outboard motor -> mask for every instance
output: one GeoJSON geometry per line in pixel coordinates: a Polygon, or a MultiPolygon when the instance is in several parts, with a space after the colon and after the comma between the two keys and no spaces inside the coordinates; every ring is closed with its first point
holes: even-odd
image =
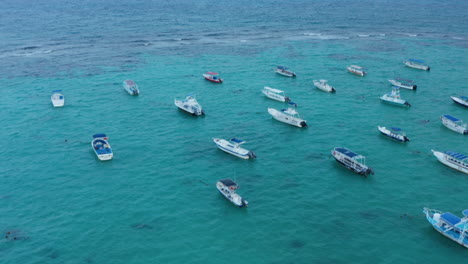
{"type": "Polygon", "coordinates": [[[291,101],[289,97],[285,97],[285,102],[290,102],[291,101]]]}
{"type": "Polygon", "coordinates": [[[409,102],[404,102],[406,103],[404,104],[410,107],[411,107],[411,104],[407,103],[409,102]]]}
{"type": "Polygon", "coordinates": [[[415,91],[417,89],[417,85],[413,85],[412,89],[413,88],[415,91]]]}
{"type": "Polygon", "coordinates": [[[256,158],[256,154],[255,156],[254,152],[251,151],[250,150],[248,154],[249,158],[254,159],[256,158]]]}
{"type": "Polygon", "coordinates": [[[308,127],[305,121],[303,121],[300,123],[301,127],[308,127]]]}
{"type": "Polygon", "coordinates": [[[365,175],[372,174],[370,175],[374,175],[374,171],[370,168],[368,168],[365,173],[365,175]]]}
{"type": "Polygon", "coordinates": [[[243,207],[248,207],[248,202],[246,200],[242,199],[241,203],[243,207]]]}

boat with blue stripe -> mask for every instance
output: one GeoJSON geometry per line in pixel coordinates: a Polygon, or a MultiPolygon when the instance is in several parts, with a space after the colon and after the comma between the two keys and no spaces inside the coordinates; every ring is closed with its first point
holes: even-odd
{"type": "Polygon", "coordinates": [[[342,165],[358,174],[366,176],[370,174],[374,174],[374,171],[372,169],[365,165],[366,158],[363,156],[353,152],[348,149],[341,147],[335,147],[331,152],[332,155],[338,163],[342,164],[342,165]]]}
{"type": "Polygon", "coordinates": [[[243,144],[247,142],[236,138],[232,138],[228,141],[224,139],[217,138],[213,138],[213,142],[216,144],[218,148],[225,152],[241,158],[244,159],[252,159],[256,158],[256,156],[253,152],[240,147],[243,144]]]}
{"type": "Polygon", "coordinates": [[[431,225],[441,234],[455,242],[467,248],[468,248],[468,209],[462,211],[463,217],[461,218],[449,212],[444,212],[434,209],[424,208],[423,212],[431,225]]]}
{"type": "Polygon", "coordinates": [[[426,64],[423,60],[415,59],[408,59],[408,60],[403,62],[406,66],[417,69],[423,70],[430,71],[430,67],[428,65],[424,65],[426,64]]]}
{"type": "Polygon", "coordinates": [[[456,103],[465,107],[468,107],[468,97],[464,96],[458,96],[460,97],[452,96],[451,95],[451,99],[456,103]]]}
{"type": "Polygon", "coordinates": [[[108,141],[108,137],[104,134],[95,134],[91,143],[91,145],[93,149],[99,160],[103,161],[107,160],[111,160],[113,157],[113,152],[111,147],[108,141]]]}
{"type": "Polygon", "coordinates": [[[402,130],[401,128],[395,127],[390,127],[390,129],[389,129],[385,127],[378,126],[378,130],[384,135],[392,139],[396,140],[400,142],[406,142],[410,141],[410,140],[402,130]]]}
{"type": "Polygon", "coordinates": [[[468,156],[465,155],[454,151],[447,151],[443,152],[432,150],[431,150],[436,158],[442,163],[447,166],[454,169],[465,173],[468,174],[468,156]]]}
{"type": "Polygon", "coordinates": [[[450,115],[446,115],[448,114],[441,116],[441,120],[442,124],[451,130],[462,134],[468,134],[468,124],[467,124],[462,120],[450,115]]]}

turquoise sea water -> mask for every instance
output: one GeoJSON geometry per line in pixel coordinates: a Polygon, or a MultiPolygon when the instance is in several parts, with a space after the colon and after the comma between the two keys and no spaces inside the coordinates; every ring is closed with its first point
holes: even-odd
{"type": "Polygon", "coordinates": [[[8,2],[2,12],[0,55],[5,67],[0,68],[2,82],[0,176],[0,231],[12,233],[18,240],[0,238],[1,263],[419,263],[466,262],[468,251],[437,233],[421,214],[424,206],[458,214],[468,206],[468,176],[440,164],[429,150],[452,150],[468,154],[467,138],[440,125],[439,116],[449,114],[468,121],[468,111],[450,100],[451,95],[467,95],[467,58],[466,3],[457,0],[451,4],[387,1],[365,2],[366,8],[343,1],[299,1],[288,4],[280,1],[238,2],[169,2],[131,1],[121,4],[67,1],[61,4],[8,2]],[[302,130],[273,120],[267,112],[267,107],[284,108],[282,103],[265,98],[260,91],[265,85],[283,90],[298,104],[298,110],[310,127],[302,130]],[[367,163],[376,174],[366,178],[348,171],[332,159],[329,151],[340,145],[367,157],[367,163]],[[408,109],[383,104],[378,98],[392,89],[387,80],[396,76],[412,79],[419,85],[417,91],[401,90],[401,96],[413,105],[408,109]],[[244,147],[257,153],[257,160],[242,160],[218,150],[211,137],[237,137],[247,141],[244,147]],[[250,202],[247,209],[238,209],[216,191],[215,182],[223,178],[232,178],[240,184],[239,193],[250,202]],[[94,133],[107,133],[114,151],[114,160],[107,162],[98,161],[89,145],[94,133]],[[194,93],[206,112],[206,117],[193,117],[178,110],[172,101],[194,93]],[[402,127],[412,141],[402,145],[379,134],[377,125],[402,127]],[[412,57],[426,60],[432,69],[428,72],[403,67],[402,60],[412,57]],[[54,109],[50,102],[51,90],[63,89],[66,100],[65,107],[54,109]],[[122,89],[121,82],[132,78],[140,87],[141,95],[133,98],[122,89]],[[327,79],[337,90],[336,95],[323,92],[312,86],[313,79],[327,79]],[[295,79],[279,76],[272,71],[277,64],[285,64],[299,75],[295,79]],[[351,64],[367,67],[369,74],[363,78],[347,73],[345,67],[351,64]],[[225,83],[215,84],[205,81],[201,73],[218,70],[225,83]],[[414,14],[415,23],[409,23],[407,14],[414,14]]]}

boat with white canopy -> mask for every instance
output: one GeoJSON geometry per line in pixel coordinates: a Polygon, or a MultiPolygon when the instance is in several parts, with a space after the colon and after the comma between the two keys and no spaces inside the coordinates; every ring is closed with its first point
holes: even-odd
{"type": "Polygon", "coordinates": [[[286,96],[284,91],[269,87],[264,87],[262,91],[263,94],[269,98],[282,102],[290,102],[290,98],[286,96]]]}
{"type": "Polygon", "coordinates": [[[347,67],[348,72],[361,76],[365,76],[367,73],[363,67],[355,65],[351,65],[347,67]]]}
{"type": "Polygon", "coordinates": [[[236,193],[236,190],[239,189],[239,185],[236,184],[233,180],[229,179],[220,179],[216,184],[216,186],[219,192],[227,199],[234,204],[239,207],[246,207],[248,206],[248,202],[241,197],[240,195],[236,193]]]}
{"type": "Polygon", "coordinates": [[[268,108],[268,113],[275,119],[284,123],[292,125],[299,127],[307,127],[307,125],[306,120],[300,118],[299,113],[295,110],[296,104],[292,102],[289,102],[289,106],[290,105],[287,109],[283,109],[279,110],[272,108],[268,108]],[[292,107],[290,106],[294,106],[294,108],[292,107]]]}
{"type": "Polygon", "coordinates": [[[335,88],[330,85],[329,85],[327,80],[322,79],[320,80],[313,80],[313,83],[315,87],[326,92],[334,93],[336,92],[335,88]]]}
{"type": "Polygon", "coordinates": [[[215,83],[222,83],[223,81],[224,80],[220,78],[218,73],[214,72],[208,72],[204,74],[203,73],[203,77],[207,80],[215,83]]]}
{"type": "Polygon", "coordinates": [[[468,209],[462,211],[463,217],[461,218],[449,212],[444,212],[434,209],[424,208],[423,212],[426,216],[426,218],[429,222],[439,233],[457,243],[468,249],[468,209]]]}
{"type": "Polygon", "coordinates": [[[402,88],[411,90],[415,90],[417,89],[417,85],[412,80],[400,78],[396,78],[388,80],[392,85],[402,88]]]}
{"type": "Polygon", "coordinates": [[[399,87],[395,87],[394,85],[391,92],[383,95],[379,98],[384,102],[386,102],[395,105],[402,106],[406,106],[411,107],[411,104],[407,101],[402,99],[401,100],[399,87]]]}
{"type": "Polygon", "coordinates": [[[201,106],[197,101],[194,96],[193,96],[188,95],[184,100],[181,100],[175,99],[174,104],[180,109],[195,116],[199,116],[205,114],[201,106]]]}

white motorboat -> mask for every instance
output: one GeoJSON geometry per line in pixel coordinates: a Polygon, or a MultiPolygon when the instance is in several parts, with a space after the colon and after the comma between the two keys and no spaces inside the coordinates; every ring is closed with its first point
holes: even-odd
{"type": "Polygon", "coordinates": [[[106,134],[95,134],[91,143],[91,145],[93,149],[99,160],[103,161],[110,160],[113,158],[113,152],[107,138],[106,134]]]}
{"type": "Polygon", "coordinates": [[[240,144],[241,145],[247,142],[236,138],[233,138],[228,141],[224,139],[217,138],[213,138],[213,142],[217,145],[217,147],[223,151],[243,159],[252,159],[256,158],[256,156],[253,152],[246,149],[240,147],[240,144]]]}
{"type": "Polygon", "coordinates": [[[445,115],[441,116],[441,121],[443,125],[452,130],[459,133],[464,134],[468,134],[468,126],[467,124],[463,122],[463,120],[457,118],[450,115],[445,115]]]}
{"type": "Polygon", "coordinates": [[[313,83],[317,88],[326,92],[335,93],[336,91],[334,87],[330,86],[327,82],[327,80],[323,80],[324,79],[320,80],[313,80],[313,83]]]}
{"type": "Polygon", "coordinates": [[[139,95],[140,92],[138,86],[134,81],[130,80],[126,80],[123,82],[123,86],[126,91],[131,95],[139,95]]]}
{"type": "Polygon", "coordinates": [[[241,196],[236,193],[236,191],[239,187],[235,182],[230,179],[220,179],[216,184],[216,186],[219,191],[223,196],[234,204],[239,207],[246,207],[248,206],[248,202],[241,197],[241,196]]]}
{"type": "Polygon", "coordinates": [[[457,97],[455,96],[451,96],[451,98],[454,102],[463,106],[468,107],[468,97],[464,96],[457,97]]]}
{"type": "Polygon", "coordinates": [[[51,97],[51,101],[54,107],[63,107],[65,101],[63,93],[62,95],[62,90],[55,90],[51,93],[53,93],[51,97]]]}
{"type": "Polygon", "coordinates": [[[290,100],[290,98],[285,95],[284,91],[276,89],[269,87],[264,87],[264,89],[262,91],[263,94],[269,98],[282,102],[289,102],[290,100]]]}
{"type": "Polygon", "coordinates": [[[424,208],[423,212],[426,216],[426,218],[429,222],[439,233],[457,243],[468,249],[468,209],[462,211],[463,217],[461,218],[449,212],[444,212],[434,209],[424,208]]]}
{"type": "Polygon", "coordinates": [[[374,174],[373,170],[367,166],[365,164],[365,157],[361,155],[355,153],[345,148],[341,147],[335,147],[331,152],[332,155],[338,163],[342,164],[342,165],[356,173],[366,176],[370,174],[374,174]]]}
{"type": "MultiPolygon", "coordinates": [[[[274,118],[279,121],[292,125],[299,127],[307,127],[307,125],[306,120],[301,119],[298,113],[295,109],[296,108],[289,107],[286,109],[277,110],[272,108],[268,108],[268,113],[274,118]]],[[[290,105],[292,105],[296,106],[296,104],[292,102],[289,102],[290,105]]]]}
{"type": "Polygon", "coordinates": [[[385,94],[381,97],[379,98],[383,101],[392,104],[400,106],[406,106],[410,107],[411,106],[410,103],[405,100],[401,99],[400,94],[399,88],[397,87],[393,87],[391,93],[385,94]]]}
{"type": "Polygon", "coordinates": [[[454,169],[465,173],[468,174],[468,156],[452,151],[447,151],[443,152],[432,150],[431,150],[436,158],[442,163],[447,166],[454,169]]]}
{"type": "Polygon", "coordinates": [[[203,77],[207,80],[215,83],[222,83],[223,81],[224,80],[220,78],[218,73],[214,72],[208,72],[204,74],[203,73],[203,77]]]}
{"type": "Polygon", "coordinates": [[[404,134],[400,128],[394,127],[390,127],[390,129],[388,129],[385,127],[378,126],[378,130],[384,135],[395,140],[402,142],[407,142],[411,140],[404,134]]]}
{"type": "Polygon", "coordinates": [[[417,69],[423,70],[430,71],[430,67],[426,65],[424,61],[415,59],[408,59],[408,60],[403,62],[406,66],[417,69]]]}
{"type": "Polygon", "coordinates": [[[364,69],[363,67],[355,65],[351,65],[347,67],[348,72],[361,76],[365,76],[367,73],[364,69]]]}
{"type": "Polygon", "coordinates": [[[396,79],[387,80],[393,85],[402,88],[406,89],[415,90],[417,89],[417,86],[412,80],[400,78],[394,78],[396,79]]]}
{"type": "Polygon", "coordinates": [[[291,77],[296,77],[296,74],[288,69],[287,67],[282,66],[278,66],[273,70],[277,73],[284,76],[291,77]]]}
{"type": "Polygon", "coordinates": [[[183,100],[181,100],[175,99],[174,103],[178,108],[191,114],[195,116],[203,115],[205,114],[201,106],[193,96],[188,96],[183,100]]]}

